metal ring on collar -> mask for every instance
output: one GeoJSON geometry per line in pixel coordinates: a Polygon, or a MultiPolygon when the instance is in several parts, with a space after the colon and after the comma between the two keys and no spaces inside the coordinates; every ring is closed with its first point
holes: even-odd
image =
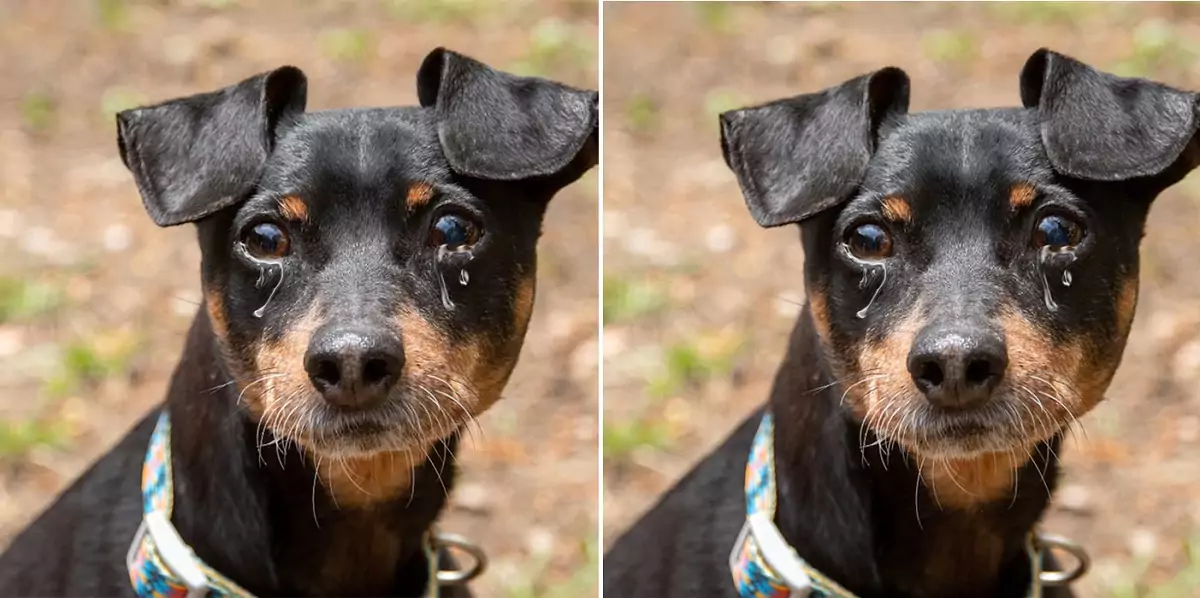
{"type": "Polygon", "coordinates": [[[433,539],[434,549],[456,549],[469,555],[473,561],[470,567],[451,570],[445,570],[439,569],[437,573],[437,582],[442,585],[455,586],[464,585],[483,573],[488,563],[486,555],[482,549],[465,538],[456,534],[442,533],[436,533],[433,539]]]}
{"type": "Polygon", "coordinates": [[[1082,546],[1075,542],[1059,535],[1039,533],[1035,536],[1039,555],[1050,548],[1057,548],[1072,555],[1077,561],[1076,567],[1069,571],[1041,571],[1039,579],[1043,585],[1050,587],[1067,585],[1083,576],[1090,568],[1090,558],[1082,546]]]}

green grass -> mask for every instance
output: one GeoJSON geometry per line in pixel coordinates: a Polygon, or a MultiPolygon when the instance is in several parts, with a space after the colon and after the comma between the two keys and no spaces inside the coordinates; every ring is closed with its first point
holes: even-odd
{"type": "Polygon", "coordinates": [[[995,16],[1012,23],[1022,25],[1057,24],[1069,24],[1076,23],[1100,11],[1112,11],[1115,7],[1106,3],[1086,2],[1070,2],[1053,1],[1049,2],[998,2],[986,3],[990,11],[995,16]]]}
{"type": "Polygon", "coordinates": [[[716,126],[719,115],[725,112],[745,107],[748,103],[746,97],[737,91],[726,89],[717,89],[709,92],[705,95],[704,106],[707,120],[706,122],[716,126]]]}
{"type": "Polygon", "coordinates": [[[549,556],[535,557],[522,575],[522,579],[509,586],[507,593],[507,598],[575,598],[595,594],[599,569],[598,568],[599,542],[593,535],[579,545],[585,562],[575,569],[566,580],[548,584],[539,583],[539,579],[544,577],[549,565],[549,556]]]}
{"type": "Polygon", "coordinates": [[[1200,45],[1182,33],[1172,24],[1160,19],[1152,19],[1140,23],[1133,33],[1133,48],[1130,55],[1113,67],[1115,73],[1122,76],[1150,76],[1163,69],[1186,69],[1200,58],[1200,45]]]}
{"type": "Polygon", "coordinates": [[[107,378],[120,375],[128,369],[129,363],[136,351],[137,341],[131,334],[111,333],[73,341],[62,348],[58,370],[43,381],[43,393],[52,398],[63,398],[77,392],[86,385],[95,384],[107,378]]]}
{"type": "Polygon", "coordinates": [[[734,8],[727,2],[699,2],[692,5],[698,20],[703,27],[711,32],[718,33],[732,33],[736,31],[737,27],[734,8]]]}
{"type": "Polygon", "coordinates": [[[375,53],[375,41],[369,32],[360,29],[348,28],[335,28],[321,32],[318,37],[318,46],[323,55],[335,61],[349,63],[360,63],[364,61],[371,55],[375,53]]]}
{"type": "Polygon", "coordinates": [[[33,420],[0,422],[0,458],[18,459],[39,448],[60,448],[66,445],[69,434],[64,424],[55,422],[45,422],[33,420]]]}
{"type": "Polygon", "coordinates": [[[928,58],[942,63],[959,64],[967,63],[977,58],[979,53],[978,42],[971,32],[959,30],[937,30],[924,35],[921,40],[922,51],[928,58]]]}
{"type": "Polygon", "coordinates": [[[734,359],[741,348],[742,341],[737,336],[723,335],[705,335],[686,341],[679,342],[666,350],[662,371],[649,381],[645,392],[653,398],[660,399],[679,394],[689,387],[703,383],[713,378],[727,375],[732,371],[734,359]]]}
{"type": "Polygon", "coordinates": [[[603,428],[603,455],[606,460],[622,461],[635,452],[646,449],[657,450],[668,448],[672,441],[670,431],[665,423],[650,420],[611,421],[606,418],[603,428]]]}
{"type": "Polygon", "coordinates": [[[31,131],[35,133],[45,132],[52,128],[56,119],[56,105],[53,98],[46,92],[35,91],[27,94],[23,97],[20,106],[20,112],[22,123],[31,131]]]}
{"type": "Polygon", "coordinates": [[[597,51],[593,40],[567,23],[556,18],[546,18],[541,20],[534,26],[529,35],[529,43],[523,56],[507,68],[509,71],[519,75],[530,76],[548,76],[560,69],[584,68],[595,63],[597,51]]]}
{"type": "Polygon", "coordinates": [[[146,96],[133,88],[117,86],[105,89],[101,95],[100,104],[101,113],[106,120],[110,122],[116,113],[148,103],[146,96]]]}
{"type": "Polygon", "coordinates": [[[1200,594],[1200,535],[1196,535],[1184,541],[1180,549],[1186,560],[1185,566],[1166,582],[1149,579],[1150,558],[1144,557],[1133,562],[1121,575],[1123,580],[1110,588],[1112,598],[1193,598],[1200,594]]]}
{"type": "Polygon", "coordinates": [[[94,4],[96,16],[103,28],[114,31],[124,30],[128,24],[128,4],[126,0],[92,0],[94,4]]]}
{"type": "Polygon", "coordinates": [[[660,312],[669,306],[669,297],[665,288],[652,282],[626,279],[611,275],[604,278],[604,303],[602,316],[604,324],[627,322],[660,312]]]}
{"type": "Polygon", "coordinates": [[[628,101],[625,108],[627,125],[630,131],[635,133],[646,134],[657,128],[660,108],[657,102],[649,95],[645,93],[635,93],[628,101]]]}
{"type": "Polygon", "coordinates": [[[37,281],[0,276],[0,323],[34,318],[51,312],[63,305],[66,300],[61,289],[53,285],[37,281]]]}
{"type": "Polygon", "coordinates": [[[469,22],[480,20],[501,4],[492,0],[388,0],[387,6],[394,17],[408,22],[425,23],[469,22]]]}

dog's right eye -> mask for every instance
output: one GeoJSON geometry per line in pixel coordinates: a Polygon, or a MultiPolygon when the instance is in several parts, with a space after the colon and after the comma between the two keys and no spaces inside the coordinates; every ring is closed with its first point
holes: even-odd
{"type": "Polygon", "coordinates": [[[280,227],[271,223],[260,223],[245,231],[242,241],[248,253],[258,259],[278,259],[288,254],[290,247],[289,239],[285,231],[280,227]]]}
{"type": "Polygon", "coordinates": [[[889,257],[892,253],[892,240],[888,232],[881,226],[869,223],[860,225],[851,230],[844,242],[852,255],[856,258],[867,261],[876,261],[889,257]]]}

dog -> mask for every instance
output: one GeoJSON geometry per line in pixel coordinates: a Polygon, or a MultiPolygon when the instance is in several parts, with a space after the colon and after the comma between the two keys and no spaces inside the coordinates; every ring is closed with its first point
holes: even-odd
{"type": "MultiPolygon", "coordinates": [[[[307,82],[301,70],[285,66],[222,89],[118,114],[118,147],[153,221],[162,227],[194,223],[201,248],[203,298],[162,408],[148,415],[16,538],[0,559],[0,587],[5,595],[42,596],[185,595],[164,590],[161,567],[144,568],[156,557],[185,582],[197,571],[214,595],[305,596],[426,596],[444,578],[466,577],[433,527],[455,480],[454,456],[460,431],[499,398],[520,353],[534,301],[536,246],[548,200],[598,162],[598,94],[540,78],[514,76],[440,47],[426,57],[417,74],[418,106],[305,112],[307,82]]],[[[469,596],[469,590],[452,578],[441,585],[440,596],[469,596]]]]}
{"type": "Polygon", "coordinates": [[[1032,595],[1034,577],[1046,580],[1041,596],[1070,596],[1069,587],[1050,585],[1080,571],[1059,569],[1046,547],[1062,544],[1034,534],[1054,490],[1062,435],[1102,399],[1122,356],[1138,295],[1139,245],[1150,203],[1200,162],[1200,96],[1153,82],[1109,75],[1064,55],[1041,48],[1028,59],[1019,77],[1022,107],[908,113],[910,81],[902,69],[884,68],[828,89],[721,114],[721,148],[755,220],[763,227],[797,224],[805,254],[806,299],[766,406],[751,416],[609,547],[604,560],[604,595],[623,598],[704,596],[1017,597],[1032,595]]]}

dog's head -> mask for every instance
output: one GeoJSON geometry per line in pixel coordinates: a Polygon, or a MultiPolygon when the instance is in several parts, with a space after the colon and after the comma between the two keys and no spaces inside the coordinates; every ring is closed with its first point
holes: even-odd
{"type": "Polygon", "coordinates": [[[885,441],[897,441],[909,452],[938,459],[967,458],[994,452],[1021,453],[1058,433],[1100,401],[1118,365],[1132,321],[1137,296],[1138,248],[1150,201],[1194,167],[1200,155],[1198,97],[1157,83],[1108,75],[1063,55],[1040,49],[1025,65],[1019,83],[1024,108],[908,113],[909,80],[902,71],[889,67],[826,90],[721,115],[723,150],[755,219],[764,227],[800,223],[806,257],[805,276],[809,310],[849,411],[885,441]]]}
{"type": "Polygon", "coordinates": [[[361,457],[386,451],[423,451],[496,402],[516,362],[534,302],[536,245],[547,200],[596,163],[597,94],[542,79],[512,76],[458,54],[438,48],[425,59],[416,78],[420,107],[357,109],[305,113],[306,79],[299,70],[286,66],[220,90],[121,113],[118,118],[120,154],[133,174],[149,214],[161,227],[193,222],[198,225],[207,316],[247,410],[278,436],[333,458],[361,457]]]}

